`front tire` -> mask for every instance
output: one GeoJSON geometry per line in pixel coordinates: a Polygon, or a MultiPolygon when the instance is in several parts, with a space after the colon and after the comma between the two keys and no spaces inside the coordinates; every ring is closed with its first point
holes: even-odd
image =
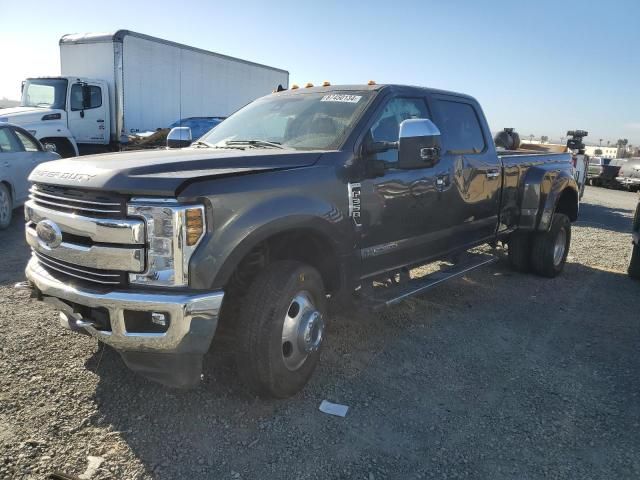
{"type": "Polygon", "coordinates": [[[324,335],[324,319],[326,315],[326,295],[321,275],[313,268],[298,261],[281,261],[270,264],[261,271],[252,283],[246,296],[242,298],[236,328],[236,361],[239,373],[251,390],[262,397],[287,398],[299,392],[309,380],[319,361],[320,349],[324,335]]]}
{"type": "Polygon", "coordinates": [[[567,215],[559,213],[554,213],[550,231],[535,233],[533,240],[533,246],[531,254],[531,264],[534,272],[539,275],[551,278],[555,277],[561,273],[564,267],[570,246],[571,234],[571,224],[567,215]]]}
{"type": "Polygon", "coordinates": [[[5,229],[11,224],[12,217],[13,213],[13,201],[8,187],[4,184],[0,183],[0,230],[5,229]]]}

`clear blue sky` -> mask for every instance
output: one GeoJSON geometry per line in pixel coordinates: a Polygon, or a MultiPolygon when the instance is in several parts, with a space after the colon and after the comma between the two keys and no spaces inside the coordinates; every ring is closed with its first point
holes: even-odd
{"type": "Polygon", "coordinates": [[[18,98],[21,78],[31,75],[59,74],[58,39],[65,33],[112,31],[124,28],[290,70],[291,82],[363,83],[372,78],[381,83],[407,83],[465,92],[479,98],[494,131],[511,125],[524,135],[533,134],[558,138],[569,129],[581,128],[590,131],[589,141],[625,139],[640,145],[640,0],[584,1],[571,0],[524,2],[456,0],[442,1],[294,1],[146,1],[70,2],[66,8],[59,6],[65,2],[36,0],[26,2],[0,0],[0,37],[4,41],[0,75],[0,97],[18,98]]]}

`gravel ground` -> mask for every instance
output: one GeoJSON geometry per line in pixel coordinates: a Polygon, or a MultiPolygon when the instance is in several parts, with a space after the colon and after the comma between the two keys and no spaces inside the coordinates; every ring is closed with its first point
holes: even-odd
{"type": "Polygon", "coordinates": [[[55,311],[10,288],[19,279],[28,256],[19,219],[0,236],[3,254],[0,270],[0,478],[40,479],[53,469],[94,479],[355,478],[367,480],[389,478],[569,478],[640,478],[640,334],[638,308],[640,285],[624,275],[629,258],[631,217],[637,195],[587,187],[579,221],[574,227],[569,262],[562,276],[552,280],[512,273],[502,261],[378,314],[333,318],[321,366],[305,391],[288,401],[265,401],[250,397],[236,379],[228,345],[218,340],[206,362],[206,377],[200,388],[188,392],[168,390],[131,374],[114,351],[98,347],[97,341],[59,329],[55,311]],[[347,418],[332,417],[317,411],[323,398],[350,406],[347,418]]]}

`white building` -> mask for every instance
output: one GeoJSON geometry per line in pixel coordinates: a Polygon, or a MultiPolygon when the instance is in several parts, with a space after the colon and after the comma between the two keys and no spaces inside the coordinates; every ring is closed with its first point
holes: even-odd
{"type": "Polygon", "coordinates": [[[587,145],[585,148],[585,152],[589,157],[598,156],[605,158],[617,158],[618,154],[618,149],[614,146],[599,146],[587,145]],[[599,149],[600,152],[596,153],[599,149]]]}

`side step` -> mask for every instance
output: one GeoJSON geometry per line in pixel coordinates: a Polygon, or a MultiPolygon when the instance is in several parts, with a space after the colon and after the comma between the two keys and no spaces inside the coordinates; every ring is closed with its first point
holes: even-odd
{"type": "Polygon", "coordinates": [[[477,268],[494,263],[499,260],[497,256],[484,254],[467,254],[464,261],[415,279],[409,279],[404,282],[392,287],[374,287],[370,290],[371,294],[368,300],[372,301],[373,305],[371,307],[376,310],[398,303],[407,298],[421,293],[442,283],[447,280],[461,276],[477,268]]]}

